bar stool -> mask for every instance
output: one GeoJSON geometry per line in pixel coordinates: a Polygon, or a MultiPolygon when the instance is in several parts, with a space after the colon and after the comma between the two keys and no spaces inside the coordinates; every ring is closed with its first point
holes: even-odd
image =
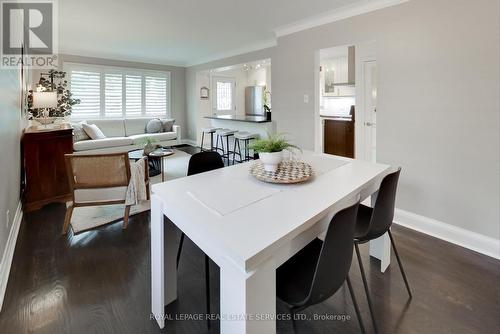
{"type": "Polygon", "coordinates": [[[210,134],[211,143],[210,144],[210,151],[214,151],[213,140],[213,136],[216,131],[220,129],[221,128],[211,127],[207,127],[209,128],[204,128],[202,129],[201,138],[202,136],[201,141],[200,150],[203,151],[208,151],[203,148],[205,134],[210,134]]]}
{"type": "Polygon", "coordinates": [[[235,140],[233,154],[233,165],[235,161],[236,162],[235,158],[235,154],[239,156],[239,163],[253,159],[253,158],[249,153],[249,145],[251,140],[258,139],[260,135],[252,133],[251,133],[244,131],[239,131],[234,134],[234,136],[235,140]],[[245,151],[244,158],[241,152],[240,141],[244,141],[244,153],[245,151]],[[236,147],[238,147],[238,152],[236,151],[236,147]]]}
{"type": "Polygon", "coordinates": [[[228,166],[230,162],[230,153],[234,153],[235,152],[230,150],[229,141],[229,137],[234,136],[236,130],[226,129],[217,129],[216,132],[217,139],[216,146],[216,151],[221,151],[222,153],[222,159],[226,158],[227,160],[228,166]],[[219,148],[219,137],[221,140],[221,148],[219,148]],[[224,146],[224,138],[226,141],[226,149],[224,146]]]}

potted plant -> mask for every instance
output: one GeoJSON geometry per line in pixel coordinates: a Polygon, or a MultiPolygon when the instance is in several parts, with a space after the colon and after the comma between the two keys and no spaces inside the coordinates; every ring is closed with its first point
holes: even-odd
{"type": "Polygon", "coordinates": [[[151,137],[146,137],[141,140],[140,141],[139,143],[144,146],[143,151],[144,149],[144,155],[148,155],[155,150],[158,146],[159,145],[155,144],[157,142],[156,139],[155,139],[151,137]]]}
{"type": "Polygon", "coordinates": [[[267,139],[261,139],[257,140],[250,144],[249,148],[255,150],[253,151],[259,153],[259,157],[262,162],[264,166],[265,171],[270,172],[276,172],[280,163],[282,162],[283,158],[283,150],[287,150],[296,149],[300,150],[300,148],[288,142],[288,141],[283,134],[269,135],[267,139]]]}

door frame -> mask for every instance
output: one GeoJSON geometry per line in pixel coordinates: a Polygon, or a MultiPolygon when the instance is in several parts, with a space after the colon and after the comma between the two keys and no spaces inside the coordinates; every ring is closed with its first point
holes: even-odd
{"type": "Polygon", "coordinates": [[[355,157],[360,159],[367,160],[367,150],[371,150],[371,147],[367,147],[366,142],[366,137],[365,124],[366,120],[365,113],[366,113],[365,106],[365,79],[366,79],[364,71],[365,66],[364,66],[366,62],[377,62],[376,56],[371,55],[369,56],[359,57],[359,66],[356,66],[359,71],[357,71],[356,76],[357,78],[359,73],[359,81],[356,77],[356,104],[355,143],[356,151],[355,157]]]}
{"type": "Polygon", "coordinates": [[[320,95],[321,93],[319,83],[319,68],[321,63],[320,54],[321,50],[338,47],[343,47],[351,45],[355,46],[356,57],[355,62],[355,80],[356,82],[355,87],[356,91],[355,100],[355,159],[365,159],[365,136],[364,125],[365,121],[364,98],[364,84],[363,63],[367,61],[377,61],[376,50],[376,40],[370,40],[361,42],[331,46],[316,50],[314,54],[314,144],[314,151],[317,153],[323,153],[323,142],[324,138],[323,131],[323,123],[320,114],[320,95]]]}

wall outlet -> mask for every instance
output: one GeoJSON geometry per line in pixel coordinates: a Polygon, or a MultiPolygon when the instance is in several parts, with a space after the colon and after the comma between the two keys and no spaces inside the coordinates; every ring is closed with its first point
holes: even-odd
{"type": "Polygon", "coordinates": [[[6,226],[7,230],[9,228],[10,220],[10,210],[7,210],[6,213],[6,226]]]}
{"type": "Polygon", "coordinates": [[[304,103],[309,103],[309,95],[305,94],[303,99],[304,103]]]}

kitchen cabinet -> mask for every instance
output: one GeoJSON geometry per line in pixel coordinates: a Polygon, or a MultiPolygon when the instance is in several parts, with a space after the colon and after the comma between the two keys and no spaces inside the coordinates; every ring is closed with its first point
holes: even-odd
{"type": "Polygon", "coordinates": [[[354,125],[354,120],[344,119],[324,119],[324,153],[336,155],[350,158],[354,158],[354,136],[355,132],[354,125]]]}
{"type": "Polygon", "coordinates": [[[322,62],[320,78],[323,96],[350,96],[354,95],[355,75],[355,55],[354,46],[347,47],[347,56],[339,56],[326,59],[322,62]]]}

